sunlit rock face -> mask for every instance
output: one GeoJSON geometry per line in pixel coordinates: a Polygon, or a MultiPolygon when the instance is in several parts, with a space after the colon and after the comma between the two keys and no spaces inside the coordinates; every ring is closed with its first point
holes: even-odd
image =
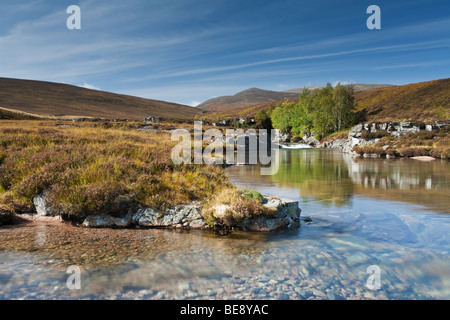
{"type": "MultiPolygon", "coordinates": [[[[331,148],[340,149],[347,153],[353,153],[353,147],[357,146],[364,146],[378,142],[381,138],[371,137],[371,134],[380,133],[384,132],[394,138],[398,138],[409,133],[417,133],[421,131],[436,131],[444,129],[450,126],[450,123],[446,123],[437,121],[432,124],[417,123],[409,122],[397,122],[375,123],[371,123],[359,124],[351,128],[347,139],[338,139],[331,141],[327,141],[321,144],[316,144],[317,147],[324,148],[331,148]]],[[[364,157],[375,157],[375,155],[368,154],[364,157]]]]}

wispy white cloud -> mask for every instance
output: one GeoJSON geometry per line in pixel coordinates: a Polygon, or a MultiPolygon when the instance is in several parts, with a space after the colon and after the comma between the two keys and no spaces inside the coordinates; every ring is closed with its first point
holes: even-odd
{"type": "MultiPolygon", "coordinates": [[[[61,2],[37,0],[25,3],[9,0],[0,2],[0,12],[8,12],[0,22],[0,76],[71,83],[86,86],[94,85],[109,91],[116,91],[151,98],[193,104],[213,96],[232,94],[252,86],[273,90],[302,86],[308,83],[323,85],[328,79],[354,79],[358,82],[379,70],[378,75],[392,74],[391,69],[397,74],[411,72],[418,67],[434,67],[435,72],[440,65],[448,65],[444,54],[450,47],[448,35],[450,20],[442,16],[436,20],[404,20],[379,32],[370,32],[362,29],[342,29],[333,21],[337,31],[308,29],[311,19],[293,25],[305,27],[296,35],[290,25],[284,25],[286,18],[273,16],[273,11],[279,8],[294,8],[294,2],[284,1],[249,9],[246,5],[238,6],[245,11],[227,12],[229,0],[205,0],[181,1],[177,0],[149,1],[79,0],[82,11],[82,29],[78,31],[66,29],[67,12],[61,2]],[[249,19],[248,15],[261,10],[273,19],[249,19]],[[352,33],[347,30],[361,30],[352,33]]],[[[309,4],[303,8],[311,14],[318,8],[309,4]]],[[[396,81],[402,81],[400,74],[396,81]]]]}
{"type": "Polygon", "coordinates": [[[382,46],[369,48],[341,51],[309,55],[288,57],[284,58],[264,60],[248,63],[216,67],[207,68],[191,69],[183,71],[179,71],[156,74],[154,74],[144,77],[131,79],[133,81],[140,81],[152,79],[189,76],[207,73],[214,73],[254,67],[258,66],[288,62],[336,57],[367,53],[380,52],[386,53],[388,52],[416,50],[426,46],[427,49],[440,48],[446,48],[450,47],[450,40],[446,41],[434,41],[420,42],[387,46],[382,46]]]}
{"type": "MultiPolygon", "coordinates": [[[[78,31],[72,30],[67,30],[65,21],[68,17],[63,6],[58,10],[49,10],[47,14],[24,21],[19,21],[9,28],[8,34],[0,36],[0,60],[2,64],[0,72],[5,76],[70,82],[74,83],[88,76],[94,76],[121,70],[144,69],[157,69],[171,60],[176,61],[182,56],[186,57],[187,51],[197,54],[189,45],[193,42],[213,37],[225,31],[227,26],[218,26],[197,31],[187,30],[178,33],[158,31],[145,34],[141,32],[131,35],[125,32],[129,26],[143,25],[147,28],[156,24],[153,18],[163,19],[171,14],[168,8],[178,5],[174,2],[158,12],[150,12],[152,18],[136,24],[135,12],[132,3],[104,2],[100,4],[96,1],[82,1],[82,29],[78,31]],[[176,50],[181,47],[189,48],[188,50],[176,50]]],[[[139,7],[140,2],[133,1],[135,7],[139,7]]],[[[41,3],[35,2],[35,6],[41,3]]]]}
{"type": "Polygon", "coordinates": [[[434,66],[439,66],[450,65],[450,60],[441,60],[437,61],[430,61],[413,63],[403,64],[387,65],[383,66],[373,67],[372,70],[384,70],[391,69],[412,68],[420,68],[434,66]]]}

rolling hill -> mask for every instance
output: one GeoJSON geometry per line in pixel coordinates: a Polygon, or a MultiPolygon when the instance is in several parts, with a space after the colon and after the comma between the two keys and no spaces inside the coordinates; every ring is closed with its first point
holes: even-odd
{"type": "MultiPolygon", "coordinates": [[[[419,83],[397,86],[392,86],[376,88],[367,90],[361,90],[366,86],[370,87],[379,85],[360,85],[359,90],[356,86],[355,95],[356,109],[358,116],[360,122],[416,120],[423,121],[446,120],[450,119],[450,78],[419,83]]],[[[206,118],[219,118],[221,119],[243,117],[254,117],[259,110],[268,110],[277,106],[281,101],[273,101],[248,107],[244,107],[208,114],[206,118]]],[[[294,102],[299,99],[296,97],[288,100],[294,102]]]]}
{"type": "Polygon", "coordinates": [[[0,118],[9,119],[13,118],[20,119],[24,118],[47,117],[86,117],[112,119],[117,118],[133,120],[141,120],[149,116],[179,119],[191,119],[202,112],[198,109],[179,104],[130,96],[95,90],[87,89],[71,85],[40,81],[4,78],[0,78],[0,118]]]}
{"type": "Polygon", "coordinates": [[[299,95],[297,93],[287,92],[281,92],[258,89],[259,88],[252,88],[238,93],[232,96],[223,96],[211,99],[204,102],[196,107],[202,110],[213,111],[225,111],[244,107],[248,107],[260,104],[265,103],[287,99],[295,98],[299,95]]]}
{"type": "MultiPolygon", "coordinates": [[[[214,112],[224,112],[232,110],[245,108],[287,99],[295,99],[303,90],[303,88],[292,89],[280,92],[276,91],[264,90],[256,88],[251,88],[231,96],[222,96],[208,100],[197,106],[198,109],[214,112]]],[[[391,87],[393,85],[375,84],[353,84],[355,91],[367,90],[377,88],[391,87]]],[[[322,87],[309,87],[308,90],[312,91],[320,89],[322,87]]]]}
{"type": "Polygon", "coordinates": [[[418,83],[386,88],[382,88],[355,92],[355,99],[360,116],[362,121],[378,121],[401,120],[418,120],[422,121],[441,120],[446,120],[450,119],[450,78],[418,83]]]}

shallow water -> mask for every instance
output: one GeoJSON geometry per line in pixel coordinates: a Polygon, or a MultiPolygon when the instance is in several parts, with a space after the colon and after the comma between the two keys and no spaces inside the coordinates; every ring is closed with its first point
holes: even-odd
{"type": "Polygon", "coordinates": [[[0,298],[5,299],[215,299],[450,299],[450,265],[449,164],[445,161],[421,162],[410,160],[354,159],[337,151],[327,150],[281,150],[280,170],[275,176],[260,176],[258,166],[239,166],[227,168],[227,172],[235,184],[267,194],[300,201],[303,219],[310,216],[311,222],[302,221],[300,228],[267,234],[235,232],[226,236],[212,232],[160,230],[99,230],[83,229],[55,222],[22,224],[0,228],[0,298]],[[69,290],[65,284],[69,276],[66,272],[71,264],[81,267],[81,290],[69,290]],[[379,290],[370,290],[366,283],[369,276],[366,268],[374,264],[381,269],[379,290]]]}

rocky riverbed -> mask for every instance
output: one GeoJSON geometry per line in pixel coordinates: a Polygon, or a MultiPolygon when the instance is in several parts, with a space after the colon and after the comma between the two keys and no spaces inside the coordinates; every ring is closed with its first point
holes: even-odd
{"type": "Polygon", "coordinates": [[[448,290],[439,279],[450,271],[444,254],[406,249],[393,244],[381,243],[370,247],[370,252],[362,252],[368,244],[362,239],[356,242],[345,237],[336,237],[331,234],[320,243],[320,251],[314,235],[317,230],[326,226],[323,221],[313,220],[311,224],[301,223],[306,237],[298,237],[297,231],[284,231],[270,235],[239,233],[225,236],[203,231],[161,230],[145,230],[81,229],[70,225],[53,222],[31,224],[26,222],[20,225],[0,229],[1,236],[0,245],[0,299],[7,299],[239,299],[296,299],[392,299],[443,298],[448,297],[448,290]],[[372,264],[379,264],[383,266],[382,290],[372,291],[366,287],[367,274],[365,269],[372,264]],[[69,290],[66,285],[67,275],[66,270],[71,265],[81,266],[81,290],[69,290]],[[427,283],[418,283],[416,279],[433,275],[436,279],[428,278],[427,283]]]}

